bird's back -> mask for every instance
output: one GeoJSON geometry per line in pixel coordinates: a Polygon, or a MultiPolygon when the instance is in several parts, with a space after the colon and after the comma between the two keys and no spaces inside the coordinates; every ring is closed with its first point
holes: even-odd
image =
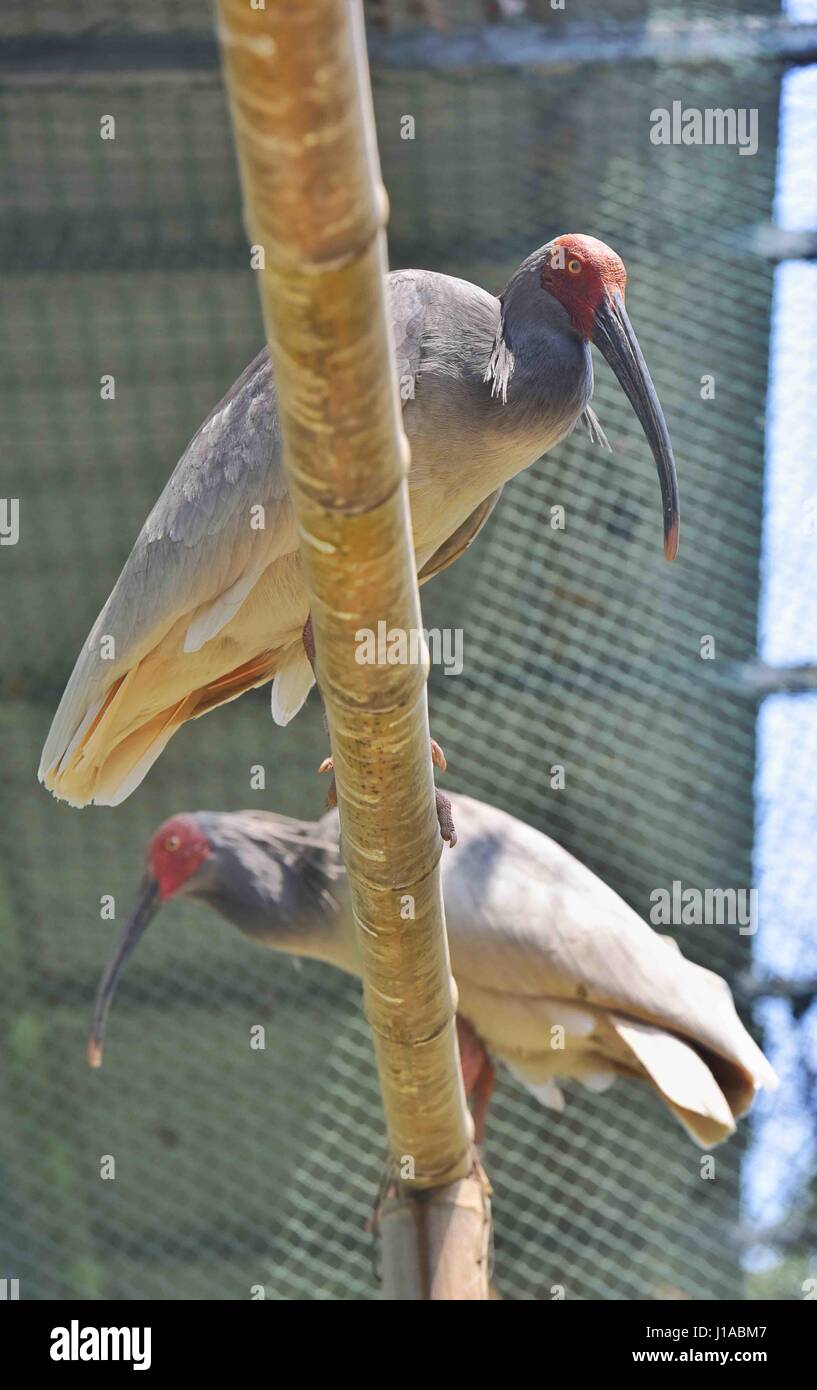
{"type": "MultiPolygon", "coordinates": [[[[550,1030],[563,1017],[588,1037],[593,1057],[618,1056],[621,1071],[655,1067],[671,1080],[678,1068],[696,1069],[688,1046],[704,1059],[736,1115],[747,1107],[757,1085],[775,1085],[774,1073],[737,1016],[729,987],[720,977],[686,959],[672,940],[657,933],[599,878],[550,838],[502,811],[466,797],[452,798],[460,841],[454,854],[443,856],[443,887],[452,962],[463,1010],[492,1047],[524,1076],[545,1078],[558,1071],[550,1030]],[[684,1040],[666,1066],[657,1052],[667,1044],[655,1039],[684,1040]]],[[[679,1094],[697,1090],[701,1077],[679,1083],[679,1094]]]]}
{"type": "MultiPolygon", "coordinates": [[[[136,787],[178,726],[251,688],[274,679],[273,714],[283,724],[298,711],[314,680],[300,637],[309,607],[301,572],[297,532],[282,464],[279,420],[271,365],[265,348],[249,365],[195,433],[147,519],[115,585],[79,655],[46,739],[39,777],[59,797],[75,804],[117,804],[136,787]]],[[[496,301],[475,286],[420,271],[392,274],[394,332],[403,374],[412,377],[412,391],[430,390],[439,370],[463,370],[463,345],[449,332],[450,350],[446,358],[443,326],[454,302],[461,302],[461,322],[473,326],[477,356],[490,338],[496,301]]],[[[449,502],[433,488],[419,502],[418,523],[425,540],[418,547],[419,565],[463,522],[463,507],[449,502]]]]}
{"type": "MultiPolygon", "coordinates": [[[[299,711],[315,679],[300,637],[309,611],[283,460],[272,369],[265,350],[245,370],[194,435],[147,520],[78,659],[45,742],[39,777],[59,797],[75,804],[118,804],[135,789],[180,724],[271,680],[275,722],[285,724],[299,711]]],[[[503,484],[568,434],[588,403],[593,384],[589,353],[555,299],[536,291],[515,324],[512,343],[501,301],[469,282],[424,270],[406,270],[389,275],[392,321],[405,428],[413,450],[409,488],[417,568],[426,579],[457,558],[483,526],[503,484]],[[492,372],[500,356],[503,364],[501,391],[492,372]]]]}

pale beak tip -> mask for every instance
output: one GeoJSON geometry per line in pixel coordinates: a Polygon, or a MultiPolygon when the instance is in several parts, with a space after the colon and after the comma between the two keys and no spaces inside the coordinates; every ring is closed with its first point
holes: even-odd
{"type": "Polygon", "coordinates": [[[102,1065],[103,1055],[102,1044],[92,1037],[88,1040],[87,1055],[87,1061],[90,1068],[97,1069],[102,1065]]]}
{"type": "Polygon", "coordinates": [[[679,522],[675,520],[666,534],[664,540],[664,555],[666,560],[670,562],[676,558],[679,542],[679,522]]]}

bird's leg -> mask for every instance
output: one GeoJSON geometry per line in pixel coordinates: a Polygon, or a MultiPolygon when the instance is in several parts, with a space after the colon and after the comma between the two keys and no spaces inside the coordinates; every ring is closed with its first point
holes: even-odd
{"type": "Polygon", "coordinates": [[[303,646],[313,672],[317,680],[316,661],[316,649],[310,611],[302,632],[302,638],[303,646]]]}
{"type": "Polygon", "coordinates": [[[473,1114],[475,1129],[475,1142],[480,1148],[484,1141],[487,1117],[496,1077],[496,1070],[486,1051],[484,1057],[484,1064],[473,1092],[473,1114]]]}
{"type": "MultiPolygon", "coordinates": [[[[442,839],[453,848],[458,841],[453,820],[453,812],[450,800],[435,787],[435,799],[438,822],[442,839]]],[[[313,671],[317,678],[315,659],[316,650],[310,612],[301,635],[305,651],[313,671]]],[[[319,773],[332,772],[332,778],[325,804],[328,809],[337,805],[337,798],[333,759],[331,755],[324,759],[318,769],[319,773]]],[[[432,764],[445,773],[447,766],[447,762],[442,747],[431,737],[430,748],[432,764]]]]}
{"type": "Polygon", "coordinates": [[[476,1144],[481,1145],[484,1139],[488,1110],[495,1080],[495,1069],[481,1040],[471,1024],[459,1015],[456,1020],[462,1072],[466,1098],[471,1100],[476,1144]]]}

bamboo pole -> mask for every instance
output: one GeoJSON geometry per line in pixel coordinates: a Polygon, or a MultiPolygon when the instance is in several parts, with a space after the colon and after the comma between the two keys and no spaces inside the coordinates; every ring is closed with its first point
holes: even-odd
{"type": "Polygon", "coordinates": [[[462,1269],[463,1251],[475,1245],[452,1238],[461,1221],[473,1229],[475,1206],[481,1213],[481,1232],[489,1229],[486,1185],[475,1159],[459,1064],[455,1025],[456,1002],[445,931],[439,867],[442,846],[435,813],[426,693],[427,657],[414,665],[367,665],[355,659],[361,629],[377,633],[379,620],[408,634],[422,629],[406,485],[408,446],[403,433],[386,296],[386,199],[380,178],[360,0],[269,0],[257,9],[250,0],[219,0],[220,36],[243,188],[246,227],[255,251],[264,319],[276,380],[285,467],[297,523],[317,653],[318,682],[325,706],[335,767],[343,851],[361,950],[365,1009],[373,1034],[392,1158],[398,1173],[399,1201],[416,1203],[408,1225],[387,1209],[382,1224],[385,1266],[407,1271],[396,1297],[487,1297],[487,1267],[462,1269]],[[417,1194],[448,1187],[443,1220],[428,1219],[435,1207],[417,1194]]]}

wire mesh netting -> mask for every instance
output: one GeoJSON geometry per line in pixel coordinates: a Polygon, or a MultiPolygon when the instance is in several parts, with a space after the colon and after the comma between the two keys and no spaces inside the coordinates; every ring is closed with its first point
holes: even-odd
{"type": "MultiPolygon", "coordinates": [[[[582,5],[582,54],[551,65],[453,59],[459,23],[481,26],[493,7],[462,2],[419,57],[400,36],[436,20],[435,6],[375,6],[374,90],[383,170],[391,201],[390,264],[430,266],[499,291],[519,260],[556,233],[579,229],[615,245],[629,268],[628,305],[670,423],[681,480],[684,527],[680,560],[663,564],[655,474],[626,401],[600,361],[594,404],[615,449],[610,457],[578,433],[511,484],[474,549],[422,594],[426,626],[464,630],[465,668],[455,680],[432,671],[432,724],[449,757],[448,785],[501,806],[555,836],[647,917],[656,887],[759,888],[758,937],[724,926],[673,928],[686,954],[727,976],[746,1022],[763,1025],[783,1086],[716,1156],[715,1180],[702,1180],[699,1154],[651,1092],[621,1081],[604,1097],[570,1089],[562,1116],[543,1110],[506,1074],[499,1080],[485,1157],[496,1195],[495,1286],[505,1298],[656,1298],[799,1297],[815,1263],[815,935],[812,851],[817,805],[809,771],[815,749],[813,533],[815,266],[775,262],[773,226],[813,233],[817,212],[805,193],[817,148],[817,102],[811,69],[753,56],[610,60],[603,43],[627,24],[643,34],[740,34],[781,16],[773,3],[582,5]],[[758,151],[651,143],[650,114],[678,99],[685,107],[757,110],[758,151]]],[[[286,732],[272,727],[263,690],[182,729],[136,794],[117,809],[76,812],[51,800],[34,781],[40,748],[67,673],[152,504],[193,431],[259,347],[262,332],[213,37],[199,0],[110,7],[86,0],[74,6],[8,4],[0,23],[8,48],[0,74],[2,189],[4,494],[20,500],[20,541],[2,551],[6,600],[0,612],[3,748],[0,914],[4,946],[0,1268],[28,1298],[245,1298],[260,1284],[268,1298],[370,1298],[378,1291],[370,1218],[386,1153],[378,1089],[357,984],[314,962],[298,963],[255,948],[203,909],[174,903],[145,940],[120,989],[104,1071],[84,1068],[90,1001],[111,940],[101,896],[124,905],[138,882],[149,832],[174,810],[258,806],[312,818],[320,814],[325,733],[316,695],[286,732]],[[267,791],[251,791],[250,768],[267,767],[267,791]],[[247,1048],[250,1027],[266,1027],[265,1050],[247,1048]],[[99,1177],[103,1155],[116,1157],[115,1181],[99,1177]],[[103,117],[115,117],[115,140],[99,138],[103,117]]],[[[519,23],[567,37],[573,20],[542,1],[520,7],[519,23]]]]}

